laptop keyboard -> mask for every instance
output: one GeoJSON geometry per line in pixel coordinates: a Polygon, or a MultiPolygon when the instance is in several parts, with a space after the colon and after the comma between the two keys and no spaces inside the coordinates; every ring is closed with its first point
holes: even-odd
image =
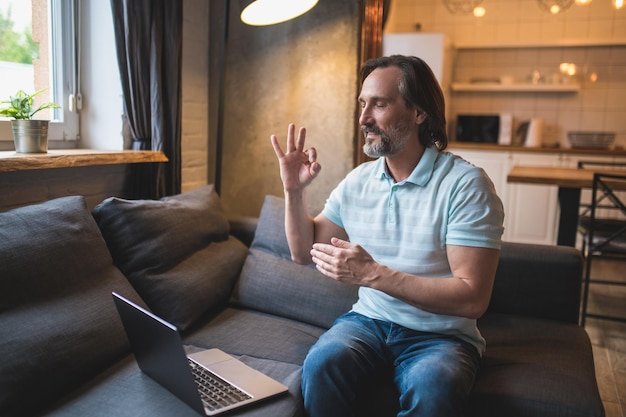
{"type": "Polygon", "coordinates": [[[210,371],[200,365],[189,359],[189,363],[204,406],[213,411],[253,398],[252,397],[231,384],[225,381],[210,371]]]}

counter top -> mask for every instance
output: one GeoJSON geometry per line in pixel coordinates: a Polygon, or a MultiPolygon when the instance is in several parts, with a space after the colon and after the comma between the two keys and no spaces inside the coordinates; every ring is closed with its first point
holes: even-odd
{"type": "Polygon", "coordinates": [[[478,143],[462,142],[448,142],[448,149],[460,149],[486,151],[502,151],[553,154],[579,154],[603,156],[626,156],[626,149],[596,149],[576,148],[554,147],[533,147],[502,145],[478,143]]]}
{"type": "MultiPolygon", "coordinates": [[[[512,183],[538,184],[547,185],[554,185],[567,188],[591,188],[593,185],[594,173],[619,174],[624,174],[624,170],[605,168],[594,169],[572,168],[549,167],[539,166],[516,166],[512,168],[507,177],[507,182],[512,183]]],[[[621,182],[618,185],[618,189],[623,189],[625,183],[621,182]]]]}
{"type": "Polygon", "coordinates": [[[579,188],[588,188],[592,187],[594,171],[586,169],[572,168],[546,167],[524,166],[514,166],[509,173],[507,177],[507,182],[512,183],[538,184],[549,185],[554,185],[562,187],[579,188]]]}
{"type": "Polygon", "coordinates": [[[114,151],[83,149],[65,149],[61,150],[50,150],[46,153],[17,153],[13,151],[4,151],[0,152],[0,172],[6,172],[30,170],[74,167],[104,165],[137,163],[168,162],[167,156],[159,151],[114,151]]]}

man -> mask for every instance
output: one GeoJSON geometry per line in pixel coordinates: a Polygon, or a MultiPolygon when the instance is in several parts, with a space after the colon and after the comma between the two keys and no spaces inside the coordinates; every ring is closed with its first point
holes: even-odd
{"type": "Polygon", "coordinates": [[[304,190],[320,172],[316,149],[304,149],[306,130],[301,128],[296,139],[294,125],[288,127],[286,153],[273,134],[271,141],[279,161],[285,196],[287,237],[293,260],[304,265],[313,262],[321,273],[330,278],[359,286],[359,298],[350,311],[338,319],[310,350],[304,363],[302,386],[306,411],[310,417],[354,416],[354,403],[363,384],[386,368],[393,368],[393,381],[399,392],[400,416],[463,416],[485,343],[476,326],[476,320],[487,309],[498,261],[503,219],[502,205],[484,171],[443,150],[447,146],[443,93],[430,68],[418,57],[395,56],[372,59],[361,68],[360,125],[365,136],[364,153],[376,160],[359,165],[333,190],[322,212],[314,218],[307,213],[304,190]]]}

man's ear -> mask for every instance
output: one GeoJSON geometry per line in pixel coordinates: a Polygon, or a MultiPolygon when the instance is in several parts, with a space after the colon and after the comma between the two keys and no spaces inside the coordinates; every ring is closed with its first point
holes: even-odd
{"type": "Polygon", "coordinates": [[[427,113],[423,111],[419,110],[418,109],[418,113],[416,115],[416,122],[419,126],[420,125],[425,121],[427,117],[427,113]]]}

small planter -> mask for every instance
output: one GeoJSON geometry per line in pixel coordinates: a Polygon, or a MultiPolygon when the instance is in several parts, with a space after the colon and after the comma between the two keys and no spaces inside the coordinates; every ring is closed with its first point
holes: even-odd
{"type": "Polygon", "coordinates": [[[21,153],[47,153],[48,149],[48,120],[13,120],[11,121],[15,147],[16,152],[21,153]]]}

